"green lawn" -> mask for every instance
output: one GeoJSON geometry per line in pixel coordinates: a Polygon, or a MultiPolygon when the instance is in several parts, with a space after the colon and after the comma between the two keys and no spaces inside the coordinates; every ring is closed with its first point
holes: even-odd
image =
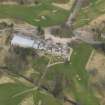
{"type": "MultiPolygon", "coordinates": [[[[92,47],[86,44],[82,43],[83,44],[77,45],[74,49],[74,51],[71,57],[71,61],[70,64],[60,64],[53,67],[49,69],[49,71],[44,81],[48,81],[54,79],[57,74],[59,73],[63,73],[65,77],[70,83],[64,90],[65,93],[67,93],[75,98],[77,102],[78,102],[84,105],[99,105],[99,102],[94,93],[92,87],[88,84],[90,83],[89,78],[89,76],[85,69],[85,66],[87,62],[92,51],[92,47]],[[76,77],[77,73],[79,76],[80,80],[76,77]]],[[[23,94],[17,95],[15,94],[21,93],[30,88],[25,86],[21,84],[2,84],[4,85],[0,85],[0,105],[14,105],[14,103],[16,103],[15,105],[18,105],[24,98],[26,96],[29,94],[33,95],[33,97],[36,103],[37,103],[41,100],[43,101],[43,105],[45,105],[48,103],[50,103],[50,105],[62,105],[61,102],[48,93],[42,92],[35,92],[33,89],[31,93],[29,92],[23,94]],[[14,98],[11,96],[16,96],[14,98]],[[34,92],[36,93],[33,93],[34,92]]],[[[38,72],[44,72],[45,68],[45,66],[47,63],[48,62],[47,59],[43,58],[36,60],[34,60],[34,69],[38,72]]]]}
{"type": "MultiPolygon", "coordinates": [[[[82,103],[84,105],[99,105],[99,103],[93,92],[93,91],[90,85],[89,84],[89,76],[85,69],[85,66],[89,58],[92,48],[88,45],[84,44],[80,44],[74,48],[74,51],[71,57],[71,61],[70,64],[62,64],[52,67],[47,76],[47,79],[51,79],[54,78],[56,73],[62,72],[69,81],[70,79],[70,85],[67,90],[70,95],[72,94],[78,102],[82,103]],[[80,80],[75,76],[79,75],[80,80]]],[[[0,5],[0,18],[8,17],[11,18],[15,18],[26,21],[27,22],[33,25],[49,26],[51,25],[60,24],[64,22],[67,18],[69,12],[52,6],[49,1],[53,1],[51,0],[45,0],[47,1],[38,6],[29,7],[23,6],[11,6],[7,5],[7,6],[0,5]],[[47,19],[46,20],[42,20],[39,22],[35,21],[36,18],[40,18],[42,15],[46,16],[47,19]],[[53,9],[54,10],[57,9],[57,11],[56,13],[52,13],[53,9]]],[[[89,23],[90,21],[100,15],[105,13],[105,0],[92,0],[92,5],[85,9],[81,9],[80,13],[76,21],[75,27],[76,26],[77,27],[82,26],[89,23]],[[98,3],[96,2],[99,1],[98,3]]],[[[9,84],[5,85],[0,85],[0,105],[14,105],[14,102],[18,105],[19,102],[23,99],[24,95],[20,97],[16,97],[15,101],[12,101],[12,95],[13,95],[26,89],[27,89],[27,87],[16,85],[16,86],[9,84]]],[[[36,70],[41,72],[42,67],[43,68],[45,68],[46,62],[48,61],[39,59],[38,61],[34,61],[36,69],[36,70]],[[43,63],[44,61],[45,63],[45,64],[43,63]]],[[[46,95],[45,100],[48,99],[46,95]]],[[[48,101],[45,102],[45,103],[46,104],[48,101]]],[[[42,98],[41,96],[38,97],[42,98]]]]}

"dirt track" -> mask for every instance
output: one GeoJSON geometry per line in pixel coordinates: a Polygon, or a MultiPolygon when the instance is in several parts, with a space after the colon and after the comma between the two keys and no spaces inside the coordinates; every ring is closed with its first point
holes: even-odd
{"type": "Polygon", "coordinates": [[[94,53],[90,59],[86,67],[86,69],[90,70],[95,69],[97,69],[98,73],[98,75],[103,76],[104,78],[105,74],[105,55],[99,52],[94,52],[94,53]]]}

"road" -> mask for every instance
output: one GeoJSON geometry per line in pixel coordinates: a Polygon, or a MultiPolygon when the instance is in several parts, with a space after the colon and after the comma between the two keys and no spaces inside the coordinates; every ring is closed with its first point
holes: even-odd
{"type": "Polygon", "coordinates": [[[84,28],[79,28],[75,30],[74,31],[74,36],[78,39],[83,41],[84,42],[91,44],[99,44],[103,42],[97,41],[95,40],[94,35],[90,30],[90,28],[89,30],[87,26],[87,28],[85,27],[86,28],[82,27],[84,28]]]}
{"type": "MultiPolygon", "coordinates": [[[[89,30],[91,29],[88,29],[88,26],[84,26],[84,27],[76,29],[75,29],[73,33],[74,33],[74,36],[71,38],[65,38],[57,37],[52,34],[51,35],[51,31],[52,27],[44,28],[45,34],[45,39],[53,39],[51,40],[55,43],[63,43],[64,44],[69,43],[73,41],[79,39],[77,40],[81,40],[87,43],[92,44],[98,44],[102,43],[99,41],[95,41],[93,33],[89,30]]],[[[19,26],[19,25],[15,27],[14,30],[17,31],[22,32],[27,34],[25,35],[35,35],[36,33],[36,27],[24,26],[19,26]]]]}

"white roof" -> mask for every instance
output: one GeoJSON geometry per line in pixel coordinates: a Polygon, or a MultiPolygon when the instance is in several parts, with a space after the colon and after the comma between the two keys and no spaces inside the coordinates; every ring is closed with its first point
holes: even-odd
{"type": "Polygon", "coordinates": [[[35,41],[29,38],[25,38],[27,37],[15,35],[12,40],[11,43],[12,45],[16,45],[22,47],[26,47],[24,48],[29,47],[33,47],[34,42],[35,41]]]}

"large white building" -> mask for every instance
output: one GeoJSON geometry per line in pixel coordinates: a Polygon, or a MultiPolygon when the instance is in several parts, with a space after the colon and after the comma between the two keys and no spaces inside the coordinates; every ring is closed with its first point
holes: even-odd
{"type": "Polygon", "coordinates": [[[29,47],[33,47],[34,42],[35,41],[27,37],[16,35],[14,36],[13,37],[11,43],[11,45],[22,47],[26,48],[29,47]]]}

